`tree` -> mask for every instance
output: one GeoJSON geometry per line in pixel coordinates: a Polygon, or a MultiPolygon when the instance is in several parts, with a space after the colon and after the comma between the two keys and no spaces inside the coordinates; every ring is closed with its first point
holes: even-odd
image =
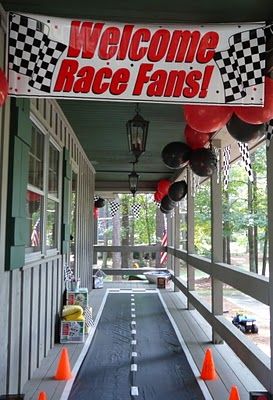
{"type": "Polygon", "coordinates": [[[260,251],[263,255],[263,266],[262,273],[265,273],[265,269],[267,253],[267,207],[266,184],[266,157],[265,146],[263,145],[256,149],[251,155],[251,159],[254,179],[253,183],[249,182],[248,178],[241,160],[232,165],[230,172],[230,179],[227,192],[224,192],[223,199],[223,209],[224,235],[226,246],[224,246],[225,252],[225,261],[230,263],[229,248],[230,242],[239,244],[240,247],[244,247],[249,256],[249,267],[250,271],[258,273],[258,256],[260,251]]]}

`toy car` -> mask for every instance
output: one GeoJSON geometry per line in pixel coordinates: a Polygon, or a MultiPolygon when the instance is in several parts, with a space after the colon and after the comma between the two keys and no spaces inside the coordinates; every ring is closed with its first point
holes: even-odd
{"type": "Polygon", "coordinates": [[[239,329],[244,333],[250,333],[257,334],[258,332],[258,326],[255,324],[256,320],[256,319],[247,316],[242,314],[238,314],[232,319],[232,323],[239,329]]]}

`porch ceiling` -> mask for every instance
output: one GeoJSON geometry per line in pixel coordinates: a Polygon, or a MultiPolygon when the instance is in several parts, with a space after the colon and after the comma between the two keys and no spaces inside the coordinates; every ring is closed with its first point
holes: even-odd
{"type": "MultiPolygon", "coordinates": [[[[231,0],[215,4],[215,0],[169,1],[156,0],[148,1],[140,0],[136,2],[117,0],[94,1],[90,2],[83,0],[74,1],[60,0],[35,1],[31,0],[5,0],[1,2],[6,11],[16,11],[57,16],[61,17],[134,22],[173,22],[212,23],[268,21],[273,19],[273,11],[272,0],[231,0]]],[[[132,159],[128,151],[125,123],[135,115],[135,103],[116,102],[60,100],[59,103],[80,141],[96,171],[96,189],[127,189],[128,174],[132,169],[129,163],[132,159]]],[[[136,169],[140,176],[140,182],[143,189],[152,190],[160,179],[169,178],[173,175],[173,171],[165,167],[160,156],[162,148],[169,142],[183,139],[184,125],[182,107],[178,105],[158,104],[140,104],[140,112],[143,117],[150,121],[146,150],[145,154],[141,156],[136,169]]]]}

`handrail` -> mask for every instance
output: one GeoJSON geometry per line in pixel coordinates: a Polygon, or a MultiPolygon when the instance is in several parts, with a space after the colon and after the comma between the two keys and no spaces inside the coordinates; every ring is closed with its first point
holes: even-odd
{"type": "Polygon", "coordinates": [[[147,245],[136,245],[132,246],[128,245],[118,246],[113,246],[97,245],[98,244],[94,245],[94,251],[97,252],[119,252],[123,253],[134,252],[140,251],[138,252],[157,252],[166,251],[166,247],[159,245],[161,244],[147,245]]]}
{"type": "Polygon", "coordinates": [[[260,276],[252,272],[246,271],[239,267],[237,267],[224,263],[217,263],[199,255],[189,254],[185,251],[176,249],[170,246],[166,248],[168,253],[184,261],[195,268],[204,272],[244,293],[245,294],[250,296],[266,305],[269,305],[269,279],[263,276],[260,276]]]}

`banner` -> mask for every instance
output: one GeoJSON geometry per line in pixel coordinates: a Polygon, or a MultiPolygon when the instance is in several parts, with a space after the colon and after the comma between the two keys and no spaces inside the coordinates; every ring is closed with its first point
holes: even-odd
{"type": "Polygon", "coordinates": [[[266,36],[272,35],[271,27],[266,27],[261,24],[227,25],[155,25],[93,21],[70,20],[52,17],[10,13],[7,51],[9,86],[9,95],[13,96],[85,99],[188,104],[202,103],[206,104],[255,105],[262,105],[265,67],[266,36]]]}

